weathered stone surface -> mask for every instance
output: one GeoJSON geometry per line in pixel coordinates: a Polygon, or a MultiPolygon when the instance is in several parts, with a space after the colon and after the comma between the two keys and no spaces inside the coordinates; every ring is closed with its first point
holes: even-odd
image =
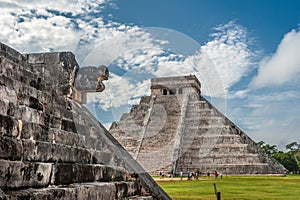
{"type": "Polygon", "coordinates": [[[115,185],[112,183],[92,183],[88,184],[82,184],[78,187],[77,188],[77,198],[78,200],[93,199],[101,200],[110,199],[116,199],[116,193],[117,193],[115,185]]]}
{"type": "Polygon", "coordinates": [[[115,182],[117,193],[116,199],[121,199],[125,198],[129,196],[134,196],[140,193],[140,189],[137,183],[133,182],[117,182],[116,184],[115,182]]]}
{"type": "Polygon", "coordinates": [[[0,160],[0,187],[3,188],[9,188],[32,187],[42,187],[46,186],[50,183],[50,179],[51,171],[52,164],[48,163],[28,163],[17,161],[0,160]]]}
{"type": "Polygon", "coordinates": [[[22,152],[22,150],[21,141],[16,138],[9,137],[0,135],[0,159],[18,160],[21,160],[22,152]]]}
{"type": "Polygon", "coordinates": [[[121,117],[120,122],[114,122],[109,130],[112,134],[148,172],[156,175],[162,170],[179,174],[179,171],[199,171],[203,173],[217,171],[228,174],[283,174],[287,171],[280,164],[270,157],[251,139],[212,105],[206,99],[200,95],[201,84],[195,76],[191,75],[190,76],[157,78],[151,79],[151,96],[142,98],[139,105],[135,105],[131,108],[130,113],[125,114],[121,117]]]}
{"type": "Polygon", "coordinates": [[[60,144],[56,144],[47,142],[40,142],[32,140],[23,140],[23,159],[27,161],[44,162],[56,162],[75,163],[88,164],[92,162],[91,159],[92,159],[90,151],[86,149],[82,148],[73,147],[60,144]]]}
{"type": "Polygon", "coordinates": [[[76,200],[77,198],[77,192],[76,188],[49,188],[35,189],[29,188],[31,189],[27,189],[16,191],[8,191],[7,194],[9,200],[29,199],[32,200],[51,200],[55,199],[60,200],[67,200],[72,199],[76,200]]]}
{"type": "Polygon", "coordinates": [[[53,138],[53,133],[48,129],[50,128],[44,125],[28,122],[24,122],[26,121],[22,122],[21,138],[24,139],[28,139],[35,140],[39,141],[52,142],[53,138]]]}
{"type": "Polygon", "coordinates": [[[9,116],[3,115],[0,114],[0,123],[1,127],[0,131],[0,135],[2,135],[10,137],[17,137],[19,133],[19,121],[9,116]]]}
{"type": "MultiPolygon", "coordinates": [[[[119,197],[125,199],[135,195],[143,195],[143,191],[157,199],[170,199],[157,185],[154,181],[108,132],[91,114],[83,105],[72,99],[73,92],[77,90],[74,86],[78,65],[73,54],[69,52],[64,52],[40,54],[31,54],[23,55],[5,45],[0,43],[0,135],[0,199],[14,200],[19,199],[30,199],[34,200],[47,199],[83,199],[115,199],[119,197]]],[[[92,86],[95,80],[96,92],[105,89],[102,80],[107,79],[108,73],[106,66],[101,68],[102,70],[97,79],[90,80],[88,87],[92,86]]]]}

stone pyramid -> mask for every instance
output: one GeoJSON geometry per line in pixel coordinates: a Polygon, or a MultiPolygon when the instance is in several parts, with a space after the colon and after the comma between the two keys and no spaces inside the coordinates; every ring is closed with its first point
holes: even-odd
{"type": "Polygon", "coordinates": [[[74,98],[78,100],[84,99],[80,94],[89,91],[100,91],[104,89],[102,82],[108,74],[107,68],[101,66],[99,71],[90,68],[92,73],[102,73],[99,79],[94,79],[94,88],[83,88],[92,84],[88,81],[84,83],[79,79],[82,84],[77,91],[74,85],[77,73],[82,77],[77,63],[73,54],[69,52],[33,54],[22,54],[5,45],[0,43],[0,167],[0,199],[10,200],[19,199],[29,200],[54,199],[70,199],[74,200],[97,199],[170,199],[168,196],[112,136],[80,103],[76,102],[74,98]]]}
{"type": "Polygon", "coordinates": [[[157,175],[159,171],[171,172],[175,173],[191,171],[198,171],[204,173],[217,171],[224,174],[282,174],[286,173],[285,168],[264,152],[260,147],[232,122],[219,111],[201,95],[201,84],[195,75],[185,76],[158,78],[151,79],[151,96],[142,97],[139,104],[132,107],[129,113],[123,114],[119,122],[114,122],[110,128],[110,132],[144,168],[147,172],[157,175]]]}

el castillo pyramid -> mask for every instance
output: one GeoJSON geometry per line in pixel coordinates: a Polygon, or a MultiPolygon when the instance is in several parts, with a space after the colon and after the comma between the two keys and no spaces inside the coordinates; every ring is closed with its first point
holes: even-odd
{"type": "Polygon", "coordinates": [[[114,122],[110,128],[110,132],[138,162],[147,172],[157,175],[159,171],[171,172],[175,173],[191,171],[197,171],[204,173],[217,171],[224,174],[282,174],[286,173],[286,169],[274,159],[270,157],[250,138],[232,122],[219,111],[201,95],[201,84],[195,75],[186,76],[155,78],[151,79],[151,95],[142,97],[139,104],[132,107],[129,113],[123,114],[119,122],[114,122]]]}
{"type": "Polygon", "coordinates": [[[74,55],[70,52],[39,53],[31,54],[21,54],[7,45],[0,43],[0,162],[0,200],[15,200],[19,199],[26,200],[92,200],[137,199],[141,200],[166,199],[171,199],[126,151],[81,103],[85,101],[86,92],[101,92],[104,88],[102,81],[108,78],[108,70],[105,66],[95,67],[79,68],[74,55]]]}

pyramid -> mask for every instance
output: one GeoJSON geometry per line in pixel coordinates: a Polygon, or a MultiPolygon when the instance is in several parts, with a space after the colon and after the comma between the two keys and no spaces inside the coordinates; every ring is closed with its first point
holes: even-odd
{"type": "Polygon", "coordinates": [[[151,95],[142,97],[139,104],[132,107],[129,113],[124,113],[121,117],[120,121],[112,123],[110,128],[110,132],[123,146],[141,165],[145,170],[151,174],[156,175],[162,171],[179,174],[180,170],[184,172],[191,171],[204,173],[217,171],[223,174],[286,174],[286,169],[274,159],[270,157],[248,136],[201,95],[201,84],[195,75],[185,76],[155,78],[151,79],[151,95]]]}
{"type": "Polygon", "coordinates": [[[130,155],[93,116],[80,102],[85,100],[86,93],[93,91],[102,91],[104,87],[101,82],[108,74],[107,68],[103,66],[99,68],[91,67],[84,70],[92,74],[99,73],[100,78],[91,77],[91,81],[81,77],[85,74],[80,70],[73,54],[69,52],[22,54],[4,44],[0,43],[0,138],[0,200],[24,199],[33,200],[48,199],[71,199],[78,200],[93,199],[97,200],[120,199],[170,199],[168,196],[130,155]],[[78,90],[74,86],[77,75],[79,76],[78,90]]]}

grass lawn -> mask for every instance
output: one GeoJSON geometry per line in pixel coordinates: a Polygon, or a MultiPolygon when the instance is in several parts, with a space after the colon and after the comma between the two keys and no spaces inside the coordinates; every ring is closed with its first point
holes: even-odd
{"type": "Polygon", "coordinates": [[[276,199],[292,200],[296,200],[300,199],[300,176],[294,175],[289,175],[284,177],[262,176],[223,176],[223,180],[215,180],[211,176],[209,180],[207,177],[202,177],[198,180],[187,181],[186,178],[182,181],[178,180],[157,180],[157,182],[169,195],[173,200],[180,199],[206,199],[204,200],[211,199],[215,200],[216,198],[214,191],[213,183],[216,183],[217,189],[221,194],[221,199],[226,200],[239,199],[237,200],[245,199],[278,200],[276,199]]]}

